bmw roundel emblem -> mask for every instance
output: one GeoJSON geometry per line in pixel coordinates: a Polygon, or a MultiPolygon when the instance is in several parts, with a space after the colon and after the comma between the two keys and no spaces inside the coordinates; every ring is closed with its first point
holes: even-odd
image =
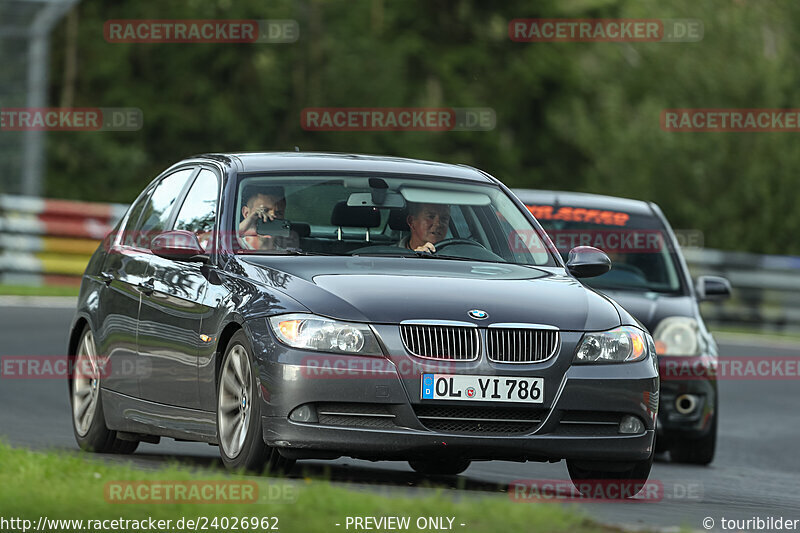
{"type": "Polygon", "coordinates": [[[485,319],[489,316],[487,312],[479,309],[473,309],[468,312],[469,316],[475,319],[481,320],[485,319]]]}

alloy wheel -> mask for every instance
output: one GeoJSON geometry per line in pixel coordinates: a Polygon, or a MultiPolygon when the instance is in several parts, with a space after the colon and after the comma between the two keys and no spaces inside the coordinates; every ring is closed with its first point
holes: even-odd
{"type": "Polygon", "coordinates": [[[97,406],[100,386],[100,375],[93,334],[88,329],[81,341],[77,352],[73,374],[72,400],[73,420],[76,432],[82,437],[86,436],[93,422],[97,406]]]}
{"type": "Polygon", "coordinates": [[[219,390],[218,411],[220,442],[227,457],[234,458],[238,456],[245,442],[250,421],[253,397],[251,370],[247,353],[242,345],[237,344],[233,346],[226,359],[220,375],[221,383],[219,390]]]}

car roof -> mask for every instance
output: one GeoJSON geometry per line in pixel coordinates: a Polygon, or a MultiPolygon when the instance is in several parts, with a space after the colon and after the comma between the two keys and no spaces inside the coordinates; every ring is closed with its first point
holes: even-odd
{"type": "Polygon", "coordinates": [[[479,170],[469,166],[414,159],[385,156],[338,153],[306,152],[249,152],[247,153],[226,153],[204,154],[193,157],[197,159],[211,159],[239,167],[241,172],[278,171],[331,171],[354,172],[394,173],[437,176],[491,183],[492,179],[479,170]]]}
{"type": "Polygon", "coordinates": [[[612,210],[639,215],[656,216],[650,203],[645,201],[590,193],[528,189],[511,189],[525,204],[562,205],[594,209],[612,210]]]}

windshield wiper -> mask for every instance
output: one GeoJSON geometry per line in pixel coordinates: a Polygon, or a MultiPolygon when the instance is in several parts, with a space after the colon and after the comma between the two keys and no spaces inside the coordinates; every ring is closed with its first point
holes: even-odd
{"type": "Polygon", "coordinates": [[[436,254],[426,251],[407,250],[407,253],[392,253],[394,254],[376,253],[350,254],[353,257],[383,257],[406,258],[420,258],[427,259],[452,260],[470,262],[495,263],[500,264],[519,264],[506,261],[487,260],[483,259],[467,258],[459,256],[441,255],[436,254]]]}
{"type": "Polygon", "coordinates": [[[618,285],[609,285],[595,284],[587,283],[593,288],[599,290],[616,290],[626,292],[653,292],[667,294],[674,293],[678,291],[659,288],[655,288],[650,286],[640,286],[630,285],[626,286],[618,285]]]}
{"type": "Polygon", "coordinates": [[[274,253],[254,254],[256,255],[279,256],[329,256],[340,255],[338,254],[327,253],[321,252],[314,252],[306,251],[298,249],[287,249],[274,253]]]}
{"type": "Polygon", "coordinates": [[[399,258],[419,257],[428,258],[436,258],[430,252],[426,252],[407,250],[406,253],[369,253],[347,254],[343,254],[343,256],[358,257],[376,257],[399,258]]]}

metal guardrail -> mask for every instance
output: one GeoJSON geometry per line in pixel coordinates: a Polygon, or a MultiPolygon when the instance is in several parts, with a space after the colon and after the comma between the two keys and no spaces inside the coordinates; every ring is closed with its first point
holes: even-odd
{"type": "Polygon", "coordinates": [[[800,330],[800,257],[765,255],[704,249],[686,248],[683,252],[693,278],[702,275],[718,275],[726,277],[731,283],[733,292],[731,299],[721,302],[706,302],[700,305],[704,316],[711,324],[720,324],[752,326],[774,330],[800,330]]]}
{"type": "Polygon", "coordinates": [[[127,210],[125,205],[41,199],[32,197],[0,195],[0,283],[22,285],[77,285],[90,257],[100,242],[127,210]]]}

